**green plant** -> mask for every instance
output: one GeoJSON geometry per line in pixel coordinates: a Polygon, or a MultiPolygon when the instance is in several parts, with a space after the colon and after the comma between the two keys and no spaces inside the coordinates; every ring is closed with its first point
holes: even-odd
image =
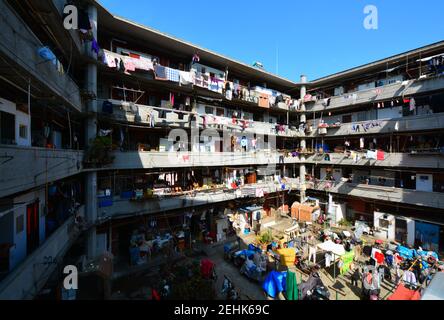
{"type": "Polygon", "coordinates": [[[97,136],[91,143],[88,149],[86,154],[86,158],[85,162],[97,166],[101,166],[109,164],[115,159],[110,153],[112,149],[112,141],[111,137],[103,136],[97,136]]]}
{"type": "Polygon", "coordinates": [[[350,227],[352,226],[352,222],[343,218],[344,219],[342,219],[337,223],[341,226],[346,227],[350,227]]]}
{"type": "Polygon", "coordinates": [[[268,244],[272,242],[273,240],[273,236],[271,231],[269,230],[267,230],[267,231],[263,233],[259,236],[258,237],[258,241],[262,244],[268,244]]]}

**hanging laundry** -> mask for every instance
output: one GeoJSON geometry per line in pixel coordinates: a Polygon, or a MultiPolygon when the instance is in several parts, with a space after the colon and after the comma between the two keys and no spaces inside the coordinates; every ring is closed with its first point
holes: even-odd
{"type": "Polygon", "coordinates": [[[369,159],[377,160],[377,152],[375,151],[368,150],[366,154],[366,158],[369,159]]]}
{"type": "Polygon", "coordinates": [[[150,71],[154,69],[151,59],[145,58],[146,57],[141,57],[137,58],[131,55],[132,61],[134,63],[135,69],[143,70],[146,71],[150,71]]]}
{"type": "Polygon", "coordinates": [[[122,57],[123,63],[124,63],[125,71],[129,71],[134,72],[136,68],[135,69],[134,59],[130,57],[122,57]]]}
{"type": "Polygon", "coordinates": [[[364,143],[365,141],[363,137],[361,137],[360,140],[360,148],[363,149],[364,147],[364,143]]]}
{"type": "Polygon", "coordinates": [[[48,48],[50,47],[43,47],[38,49],[38,53],[40,57],[41,57],[46,61],[51,61],[55,66],[56,64],[57,59],[53,52],[48,48]]]}
{"type": "Polygon", "coordinates": [[[173,82],[179,82],[179,70],[170,68],[169,67],[165,67],[165,69],[166,79],[173,82]]]}
{"type": "Polygon", "coordinates": [[[179,81],[181,85],[188,85],[193,84],[192,73],[184,71],[179,71],[179,81]]]}
{"type": "Polygon", "coordinates": [[[416,107],[416,103],[414,98],[412,97],[410,100],[409,105],[409,109],[410,111],[414,111],[416,107]]]}
{"type": "Polygon", "coordinates": [[[197,53],[193,55],[192,60],[192,64],[194,64],[198,62],[200,62],[200,57],[197,53]]]}
{"type": "Polygon", "coordinates": [[[378,150],[377,153],[377,160],[382,161],[385,159],[385,155],[384,151],[380,150],[378,150]]]}
{"type": "Polygon", "coordinates": [[[174,106],[175,98],[174,93],[170,93],[170,99],[169,100],[172,106],[174,106]]]}
{"type": "Polygon", "coordinates": [[[154,66],[155,79],[158,80],[167,80],[166,69],[165,67],[158,64],[154,66]]]}
{"type": "Polygon", "coordinates": [[[92,39],[91,49],[94,53],[95,52],[98,56],[100,48],[95,38],[92,39]]]}

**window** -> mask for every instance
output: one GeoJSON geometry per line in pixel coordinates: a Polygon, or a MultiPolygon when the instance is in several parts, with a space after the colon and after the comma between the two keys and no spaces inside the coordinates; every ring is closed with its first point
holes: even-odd
{"type": "Polygon", "coordinates": [[[216,115],[219,116],[223,117],[225,113],[225,110],[222,108],[217,108],[216,111],[216,115]]]}
{"type": "Polygon", "coordinates": [[[15,115],[6,112],[0,111],[0,143],[5,144],[14,144],[15,142],[15,115]]]}
{"type": "Polygon", "coordinates": [[[20,124],[19,127],[19,134],[20,138],[25,139],[27,139],[28,134],[26,133],[28,133],[28,129],[26,125],[20,124]]]}
{"type": "Polygon", "coordinates": [[[23,214],[16,217],[16,234],[18,234],[22,232],[23,232],[24,228],[24,216],[23,214]]]}
{"type": "Polygon", "coordinates": [[[206,106],[205,109],[205,113],[207,114],[211,114],[211,116],[214,112],[214,109],[215,108],[206,106]]]}
{"type": "Polygon", "coordinates": [[[387,229],[389,228],[389,220],[383,219],[379,219],[379,224],[380,228],[387,229]]]}

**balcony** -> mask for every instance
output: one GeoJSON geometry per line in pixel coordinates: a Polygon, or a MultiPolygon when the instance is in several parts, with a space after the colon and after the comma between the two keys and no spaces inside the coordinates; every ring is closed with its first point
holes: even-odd
{"type": "MultiPolygon", "coordinates": [[[[11,300],[32,299],[44,286],[51,275],[55,270],[66,252],[74,242],[79,233],[79,229],[74,224],[74,218],[72,217],[61,226],[37,249],[31,254],[17,267],[4,278],[0,283],[0,300],[11,300]]],[[[84,210],[83,206],[80,210],[84,210]]]]}
{"type": "Polygon", "coordinates": [[[43,148],[0,145],[0,197],[2,197],[36,187],[43,184],[65,178],[66,177],[80,173],[82,169],[83,151],[79,151],[58,149],[47,149],[43,148]]]}
{"type": "Polygon", "coordinates": [[[357,152],[360,156],[360,160],[356,162],[352,158],[347,156],[343,153],[328,153],[330,160],[325,160],[325,154],[317,154],[306,158],[306,163],[319,164],[323,164],[331,166],[343,165],[352,166],[386,167],[399,167],[422,168],[439,169],[444,167],[444,156],[440,155],[427,155],[404,153],[385,153],[385,157],[384,160],[365,159],[366,154],[357,152]]]}
{"type": "Polygon", "coordinates": [[[404,117],[393,119],[359,121],[361,122],[343,123],[339,128],[331,128],[327,129],[327,133],[323,135],[324,137],[337,136],[362,135],[369,134],[379,134],[399,132],[408,132],[432,130],[438,130],[444,128],[444,113],[440,113],[436,114],[404,117]]]}
{"type": "MultiPolygon", "coordinates": [[[[110,218],[123,218],[129,216],[143,215],[157,213],[165,211],[198,206],[244,198],[256,198],[256,190],[261,190],[267,193],[274,193],[282,190],[278,184],[271,183],[261,183],[246,185],[236,190],[223,189],[215,191],[211,190],[190,192],[184,195],[170,196],[166,196],[163,198],[155,198],[147,200],[136,201],[114,197],[110,206],[99,208],[98,213],[99,220],[110,218]]],[[[297,185],[291,178],[285,189],[285,190],[294,189],[297,185]]]]}
{"type": "MultiPolygon", "coordinates": [[[[111,168],[120,170],[129,169],[167,168],[188,167],[207,167],[257,165],[274,165],[279,164],[281,153],[277,152],[247,152],[243,153],[227,152],[171,152],[114,152],[113,155],[115,157],[111,168]]],[[[299,157],[284,157],[284,164],[300,163],[299,157]]]]}
{"type": "Polygon", "coordinates": [[[388,201],[397,203],[401,203],[434,208],[444,209],[444,193],[430,192],[421,191],[397,188],[378,186],[374,185],[358,184],[343,182],[334,183],[326,182],[322,182],[315,187],[313,184],[308,184],[307,188],[322,191],[347,195],[357,197],[366,198],[383,201],[388,201]]]}
{"type": "MultiPolygon", "coordinates": [[[[298,137],[302,136],[301,132],[295,128],[291,128],[287,125],[282,125],[279,129],[275,124],[249,120],[236,119],[234,123],[232,118],[201,114],[164,108],[136,104],[132,104],[117,100],[108,99],[113,105],[112,113],[101,112],[102,117],[106,117],[117,121],[148,125],[154,125],[154,127],[183,128],[190,128],[190,117],[195,114],[194,120],[200,128],[212,128],[220,130],[231,130],[248,134],[271,135],[286,137],[298,137]],[[154,121],[150,124],[148,117],[149,112],[153,117],[154,121]],[[164,116],[160,117],[163,112],[164,116]],[[244,127],[244,121],[246,124],[244,127]]],[[[106,100],[99,100],[100,103],[106,100]]]]}
{"type": "Polygon", "coordinates": [[[76,83],[66,74],[59,73],[54,64],[50,61],[44,61],[38,54],[38,49],[44,46],[28,27],[15,13],[5,1],[0,1],[0,9],[6,19],[0,19],[0,53],[0,67],[2,70],[2,76],[13,82],[23,88],[28,88],[28,78],[31,82],[32,88],[31,94],[41,96],[45,95],[51,101],[51,96],[55,96],[65,104],[79,111],[82,109],[81,104],[80,90],[76,83]]]}
{"type": "Polygon", "coordinates": [[[308,103],[306,106],[306,110],[310,112],[331,111],[349,106],[370,103],[387,100],[403,96],[408,96],[420,93],[424,93],[432,91],[444,89],[444,77],[436,76],[434,77],[405,81],[401,83],[396,83],[374,88],[346,94],[331,97],[330,104],[327,108],[322,99],[313,103],[308,103]]]}

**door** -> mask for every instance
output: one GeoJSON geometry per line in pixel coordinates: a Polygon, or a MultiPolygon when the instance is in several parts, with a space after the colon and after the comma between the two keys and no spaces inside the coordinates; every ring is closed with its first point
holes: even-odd
{"type": "Polygon", "coordinates": [[[27,206],[26,214],[27,222],[26,226],[27,236],[27,255],[31,254],[34,250],[38,248],[39,244],[39,199],[33,203],[27,206]]]}
{"type": "Polygon", "coordinates": [[[403,243],[407,243],[407,233],[408,235],[407,226],[407,221],[403,219],[396,218],[395,225],[395,240],[398,242],[403,243]]]}
{"type": "Polygon", "coordinates": [[[437,225],[416,221],[415,226],[415,247],[421,246],[425,250],[438,251],[439,243],[439,239],[440,227],[437,225]]]}

